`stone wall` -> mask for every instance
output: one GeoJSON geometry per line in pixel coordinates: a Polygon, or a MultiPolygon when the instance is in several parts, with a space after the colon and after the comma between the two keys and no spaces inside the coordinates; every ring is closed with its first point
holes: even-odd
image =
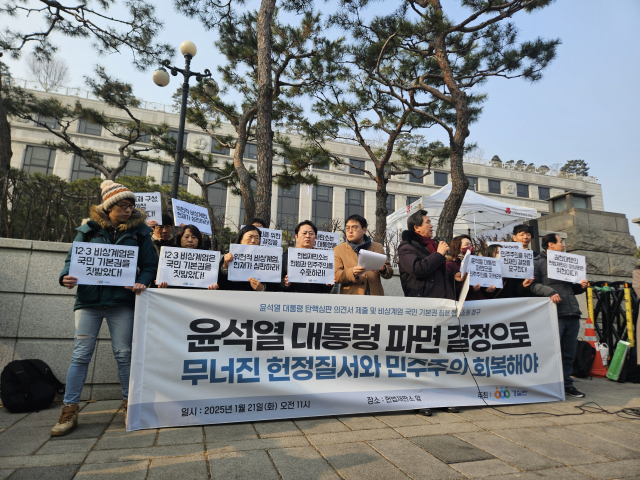
{"type": "MultiPolygon", "coordinates": [[[[73,305],[76,291],[60,287],[58,277],[71,244],[0,238],[0,370],[12,360],[38,358],[49,364],[57,378],[64,383],[72,354],[74,333],[74,322],[73,305]]],[[[86,385],[80,399],[121,399],[121,390],[117,374],[117,367],[111,348],[109,333],[105,321],[100,332],[95,354],[89,368],[86,385]]]]}
{"type": "Polygon", "coordinates": [[[565,232],[567,236],[565,242],[567,252],[586,256],[588,278],[592,281],[631,281],[632,272],[638,260],[633,257],[636,251],[635,239],[629,232],[628,220],[624,214],[574,208],[538,218],[538,229],[553,232],[565,232]]]}

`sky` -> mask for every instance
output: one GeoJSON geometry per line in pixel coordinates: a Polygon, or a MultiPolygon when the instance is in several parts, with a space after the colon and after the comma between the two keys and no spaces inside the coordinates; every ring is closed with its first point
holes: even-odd
{"type": "MultiPolygon", "coordinates": [[[[631,219],[640,217],[640,150],[637,141],[640,130],[640,53],[640,3],[636,0],[620,0],[605,2],[598,0],[560,0],[539,12],[531,14],[521,13],[513,17],[520,31],[520,39],[560,38],[556,60],[545,70],[543,80],[533,84],[519,79],[492,79],[480,89],[488,95],[480,121],[470,126],[469,142],[476,142],[486,158],[498,155],[503,161],[511,159],[542,165],[562,164],[571,159],[584,159],[602,187],[605,211],[626,214],[630,231],[640,245],[640,226],[630,223],[631,219]]],[[[170,85],[164,88],[156,87],[151,80],[151,72],[138,72],[131,65],[129,52],[99,58],[91,48],[90,41],[57,36],[53,39],[60,47],[59,53],[68,63],[73,76],[69,86],[83,86],[83,76],[91,75],[95,64],[102,64],[115,76],[133,84],[135,93],[144,100],[170,104],[172,94],[179,85],[179,77],[173,77],[170,85]]],[[[176,53],[182,40],[192,40],[199,51],[192,62],[192,69],[202,71],[207,67],[213,72],[223,60],[214,46],[215,32],[205,30],[198,22],[175,13],[170,2],[157,3],[159,16],[166,21],[161,41],[176,44],[176,53]]],[[[15,77],[26,78],[25,60],[15,61],[4,56],[3,60],[9,65],[15,77]]],[[[456,20],[465,14],[457,1],[442,0],[443,8],[456,20]]],[[[19,18],[11,22],[27,32],[34,19],[19,18]]],[[[446,140],[444,134],[432,128],[426,133],[429,140],[446,140]]],[[[316,7],[328,12],[331,4],[317,2],[316,7]]],[[[258,0],[248,0],[247,6],[258,8],[258,0]]],[[[0,28],[5,29],[6,17],[0,17],[0,28]]]]}

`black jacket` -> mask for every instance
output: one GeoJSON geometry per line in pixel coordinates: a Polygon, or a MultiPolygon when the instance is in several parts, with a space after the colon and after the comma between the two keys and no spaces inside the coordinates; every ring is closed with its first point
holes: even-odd
{"type": "Polygon", "coordinates": [[[548,278],[547,269],[547,255],[544,251],[538,258],[534,259],[534,282],[530,287],[531,292],[537,296],[543,296],[550,297],[557,293],[561,296],[562,301],[557,304],[557,309],[558,317],[571,316],[581,316],[578,302],[575,295],[582,294],[585,290],[578,284],[548,278]]]}
{"type": "Polygon", "coordinates": [[[486,292],[486,286],[482,289],[485,293],[487,299],[494,299],[517,298],[530,296],[530,292],[529,289],[523,286],[523,279],[509,278],[503,278],[503,288],[490,293],[486,292]]]}
{"type": "Polygon", "coordinates": [[[281,277],[281,290],[285,292],[308,293],[330,293],[333,287],[332,285],[313,283],[291,283],[289,287],[285,286],[285,277],[288,273],[288,252],[283,254],[282,260],[281,277]]]}
{"type": "Polygon", "coordinates": [[[425,246],[419,242],[415,233],[405,230],[402,234],[402,240],[398,248],[398,262],[402,287],[406,297],[419,297],[455,299],[455,292],[452,279],[447,273],[446,266],[446,258],[438,252],[431,254],[425,246]]]}

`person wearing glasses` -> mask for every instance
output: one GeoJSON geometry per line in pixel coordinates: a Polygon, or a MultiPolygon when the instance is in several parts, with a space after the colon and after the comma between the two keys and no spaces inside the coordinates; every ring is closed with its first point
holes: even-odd
{"type": "MultiPolygon", "coordinates": [[[[158,261],[158,256],[150,235],[150,229],[145,223],[145,213],[135,207],[135,195],[126,187],[106,179],[101,185],[103,203],[91,207],[89,221],[76,229],[78,233],[73,242],[86,242],[111,245],[138,246],[137,266],[138,270],[134,286],[79,285],[74,303],[75,321],[75,330],[73,355],[66,379],[66,388],[61,416],[51,432],[51,436],[62,436],[68,434],[77,426],[80,398],[103,319],[107,321],[110,333],[113,352],[117,363],[123,398],[123,406],[126,421],[126,416],[131,358],[135,297],[141,293],[155,280],[158,261]]],[[[78,279],[69,275],[72,250],[70,250],[59,278],[59,284],[71,290],[76,286],[78,279]]]]}
{"type": "MultiPolygon", "coordinates": [[[[329,293],[334,285],[328,284],[328,285],[313,283],[290,283],[288,277],[288,252],[283,254],[282,263],[282,277],[281,286],[283,291],[287,292],[310,293],[329,293]]],[[[294,232],[295,234],[296,248],[307,249],[314,249],[317,232],[317,227],[309,220],[305,220],[297,225],[294,232]]]]}
{"type": "MultiPolygon", "coordinates": [[[[266,291],[266,285],[255,278],[251,278],[247,281],[230,281],[228,278],[228,269],[234,258],[232,253],[228,253],[224,255],[223,260],[220,264],[218,283],[220,290],[249,291],[266,291]]],[[[243,245],[250,245],[259,246],[261,241],[261,233],[259,228],[253,225],[246,225],[241,228],[235,243],[243,245]]]]}
{"type": "Polygon", "coordinates": [[[162,216],[162,225],[154,221],[148,221],[147,224],[153,229],[152,240],[158,255],[160,255],[160,250],[162,246],[174,247],[176,246],[175,239],[173,235],[173,228],[174,223],[173,219],[169,214],[163,213],[162,216]]]}

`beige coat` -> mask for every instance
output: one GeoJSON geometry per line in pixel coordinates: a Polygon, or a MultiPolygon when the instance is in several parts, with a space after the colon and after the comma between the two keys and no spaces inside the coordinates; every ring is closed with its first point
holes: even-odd
{"type": "MultiPolygon", "coordinates": [[[[339,245],[334,248],[335,260],[335,282],[341,284],[341,294],[360,295],[364,295],[366,291],[366,286],[368,281],[371,295],[384,296],[384,291],[381,282],[380,277],[387,279],[393,277],[393,269],[387,259],[385,266],[385,273],[369,271],[355,279],[352,269],[358,265],[358,256],[346,241],[345,243],[339,245]]],[[[382,245],[373,241],[368,251],[384,254],[382,245]]]]}

